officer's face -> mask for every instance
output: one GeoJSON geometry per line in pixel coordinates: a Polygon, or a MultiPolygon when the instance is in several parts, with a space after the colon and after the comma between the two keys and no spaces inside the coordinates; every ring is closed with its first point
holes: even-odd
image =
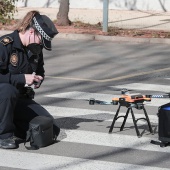
{"type": "Polygon", "coordinates": [[[39,55],[41,52],[43,47],[41,43],[41,36],[39,32],[38,34],[38,32],[34,30],[34,31],[29,33],[31,33],[29,36],[29,41],[27,47],[28,50],[31,51],[32,54],[35,55],[39,55]]]}
{"type": "Polygon", "coordinates": [[[28,44],[29,43],[30,45],[32,43],[41,44],[42,40],[41,42],[41,36],[39,32],[38,34],[38,32],[34,30],[30,35],[29,40],[28,44]]]}

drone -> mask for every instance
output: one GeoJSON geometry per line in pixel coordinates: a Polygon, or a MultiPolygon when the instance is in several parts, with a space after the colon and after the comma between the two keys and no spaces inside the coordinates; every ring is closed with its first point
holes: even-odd
{"type": "Polygon", "coordinates": [[[148,102],[150,102],[152,98],[170,98],[170,93],[167,93],[162,95],[162,94],[151,95],[147,94],[149,95],[134,94],[130,94],[128,89],[122,89],[121,92],[122,95],[120,97],[116,97],[112,98],[112,101],[110,102],[103,101],[97,100],[93,99],[95,98],[90,98],[89,100],[89,104],[92,105],[96,104],[103,105],[116,105],[121,104],[119,105],[129,107],[134,107],[138,109],[142,109],[143,108],[138,106],[142,106],[145,101],[148,102]]]}
{"type": "Polygon", "coordinates": [[[129,112],[131,113],[137,136],[140,137],[142,136],[140,132],[139,131],[137,124],[137,121],[142,119],[146,121],[148,124],[149,129],[150,133],[154,134],[147,112],[144,106],[144,102],[150,102],[152,98],[170,98],[170,93],[165,94],[161,95],[148,95],[134,94],[130,94],[128,89],[122,89],[121,92],[122,95],[120,97],[116,98],[112,98],[112,101],[110,102],[95,100],[94,98],[90,98],[89,101],[89,105],[99,104],[100,105],[118,105],[119,103],[119,106],[113,119],[112,123],[110,127],[109,132],[110,133],[113,131],[114,125],[117,119],[120,118],[124,118],[123,122],[120,128],[120,131],[122,131],[125,125],[129,112]],[[134,108],[139,110],[143,110],[144,112],[145,117],[136,119],[135,116],[133,109],[134,108]],[[120,109],[123,106],[127,108],[126,114],[123,116],[118,116],[120,109]]]}

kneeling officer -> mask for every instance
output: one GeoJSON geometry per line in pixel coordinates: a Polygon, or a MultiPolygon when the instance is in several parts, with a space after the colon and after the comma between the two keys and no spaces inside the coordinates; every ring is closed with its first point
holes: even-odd
{"type": "MultiPolygon", "coordinates": [[[[39,115],[44,116],[52,117],[49,112],[33,100],[34,95],[34,91],[30,86],[34,85],[34,88],[39,88],[44,79],[44,65],[43,54],[42,49],[51,50],[51,42],[54,37],[58,32],[55,26],[51,20],[46,16],[41,14],[37,11],[29,11],[23,19],[19,24],[16,30],[10,34],[2,36],[0,39],[0,147],[7,149],[17,148],[14,136],[25,139],[26,133],[30,120],[39,115]]],[[[58,135],[61,129],[57,126],[54,120],[54,130],[56,135],[58,135]]]]}

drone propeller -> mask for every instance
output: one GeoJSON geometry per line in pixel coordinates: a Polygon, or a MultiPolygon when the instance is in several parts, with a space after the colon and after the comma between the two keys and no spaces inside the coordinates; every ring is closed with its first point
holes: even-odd
{"type": "Polygon", "coordinates": [[[121,89],[121,94],[129,94],[129,90],[125,88],[121,89]]]}
{"type": "MultiPolygon", "coordinates": [[[[145,95],[146,97],[151,98],[170,98],[170,92],[166,92],[168,93],[160,94],[153,94],[145,95]]],[[[122,95],[126,95],[130,94],[130,91],[135,91],[135,90],[124,88],[119,88],[121,89],[117,88],[114,88],[111,90],[116,91],[120,91],[122,95]]]]}
{"type": "Polygon", "coordinates": [[[130,91],[136,91],[134,90],[133,90],[125,88],[117,88],[111,87],[112,92],[113,91],[118,91],[122,93],[120,94],[129,94],[130,91]]]}

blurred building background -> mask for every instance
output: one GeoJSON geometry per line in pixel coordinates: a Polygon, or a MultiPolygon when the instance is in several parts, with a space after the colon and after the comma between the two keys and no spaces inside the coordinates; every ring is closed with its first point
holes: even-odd
{"type": "MultiPolygon", "coordinates": [[[[131,10],[158,11],[163,11],[165,12],[170,11],[170,0],[109,0],[109,9],[124,10],[131,10]]],[[[61,0],[18,0],[17,5],[19,7],[45,7],[59,8],[59,1],[61,0]]],[[[103,0],[70,0],[70,10],[71,8],[78,9],[102,9],[103,7],[103,0]]]]}
{"type": "MultiPolygon", "coordinates": [[[[161,30],[170,31],[170,0],[109,0],[108,26],[111,26],[126,29],[124,28],[133,29],[161,30]]],[[[73,21],[80,21],[84,23],[95,24],[102,24],[103,20],[103,0],[70,0],[69,20],[73,21]]],[[[16,13],[14,17],[18,19],[22,18],[28,11],[33,9],[39,11],[43,14],[49,16],[52,20],[56,20],[56,16],[58,12],[59,6],[60,5],[59,0],[18,0],[17,5],[18,9],[18,13],[16,13]]]]}

